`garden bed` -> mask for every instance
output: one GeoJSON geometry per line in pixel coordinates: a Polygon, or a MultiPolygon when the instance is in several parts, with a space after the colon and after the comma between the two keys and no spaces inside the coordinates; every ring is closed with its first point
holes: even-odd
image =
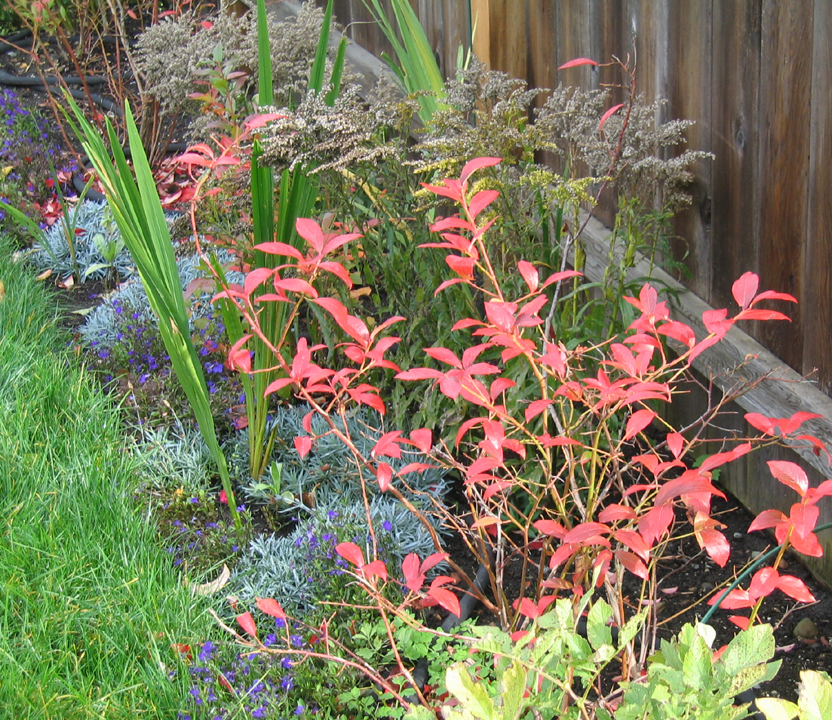
{"type": "MultiPolygon", "coordinates": [[[[510,694],[530,714],[629,718],[646,683],[665,693],[664,665],[677,652],[700,654],[674,702],[730,704],[734,695],[767,675],[763,665],[772,651],[784,668],[757,692],[795,699],[800,670],[831,670],[832,595],[812,581],[796,553],[818,556],[815,509],[832,487],[811,488],[803,470],[788,461],[768,465],[794,504],[790,518],[769,509],[754,520],[712,483],[725,466],[755,449],[797,442],[820,455],[824,444],[800,427],[809,417],[750,416],[754,437],[738,433],[719,446],[705,439],[720,402],[676,433],[658,409],[674,405],[695,360],[742,319],[775,320],[783,316],[764,307],[794,298],[760,288],[750,272],[733,286],[739,312],[706,311],[700,334],[675,320],[650,286],[632,280],[639,249],[661,256],[674,203],[684,203],[685,155],[656,172],[656,152],[679,144],[678,128],[654,128],[655,109],[631,95],[626,105],[606,110],[607,96],[556,90],[531,125],[525,121],[537,92],[474,64],[441,96],[424,87],[406,100],[381,87],[369,102],[341,83],[343,54],[327,47],[329,17],[307,7],[298,22],[276,28],[228,18],[175,16],[140,41],[145,73],[159,75],[156,112],[190,81],[194,146],[165,165],[144,165],[139,134],[183,124],[182,116],[137,127],[128,115],[111,117],[129,140],[138,187],[118,145],[107,149],[79,107],[69,109],[111,205],[73,199],[66,174],[43,178],[45,192],[17,176],[26,158],[9,149],[15,206],[42,211],[14,256],[54,290],[71,355],[93,372],[83,386],[121,407],[119,452],[135,459],[136,475],[112,490],[142,522],[141,547],[165,567],[159,574],[213,617],[211,629],[169,616],[164,631],[145,618],[151,660],[129,666],[175,687],[185,700],[164,699],[182,717],[299,715],[350,718],[404,714],[413,719],[453,713],[456,702],[504,703],[510,694]],[[584,208],[606,189],[613,175],[621,214],[600,281],[587,285],[569,263],[593,277],[581,236],[584,208]],[[773,541],[750,525],[775,529],[784,551],[723,601],[741,614],[711,613],[711,631],[688,627],[773,541]],[[542,149],[576,154],[597,176],[564,178],[533,161],[542,149]],[[269,33],[285,55],[305,45],[309,58],[273,63],[288,79],[271,87],[262,63],[269,33]],[[176,53],[207,53],[183,81],[176,53]],[[471,594],[481,596],[470,622],[456,628],[449,616],[468,615],[471,594]],[[580,140],[559,124],[568,113],[580,114],[580,140]],[[426,129],[421,144],[411,146],[411,122],[418,113],[426,129]],[[629,122],[654,143],[639,148],[629,122]],[[661,188],[667,205],[642,204],[661,188]]],[[[16,96],[9,124],[28,148],[22,127],[43,110],[37,94],[16,96]]],[[[97,689],[71,710],[86,718],[99,700],[97,689]]]]}

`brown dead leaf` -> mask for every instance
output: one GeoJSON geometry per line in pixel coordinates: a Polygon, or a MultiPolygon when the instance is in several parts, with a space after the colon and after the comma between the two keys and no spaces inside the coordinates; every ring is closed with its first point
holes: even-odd
{"type": "Polygon", "coordinates": [[[353,299],[357,299],[363,296],[371,295],[373,290],[369,287],[362,287],[355,290],[350,291],[350,297],[353,299]]]}
{"type": "Polygon", "coordinates": [[[224,564],[219,576],[213,581],[199,585],[194,587],[194,593],[201,595],[210,595],[222,589],[228,582],[230,578],[230,569],[224,564]]]}
{"type": "Polygon", "coordinates": [[[48,269],[36,276],[36,280],[39,281],[43,281],[49,278],[53,274],[53,270],[52,269],[48,269]]]}

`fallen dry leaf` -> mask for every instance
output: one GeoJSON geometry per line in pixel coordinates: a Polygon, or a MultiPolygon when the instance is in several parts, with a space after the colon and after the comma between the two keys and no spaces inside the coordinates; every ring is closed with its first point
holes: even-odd
{"type": "Polygon", "coordinates": [[[53,274],[53,270],[52,269],[48,269],[36,276],[36,280],[39,281],[43,281],[49,278],[53,274]]]}
{"type": "Polygon", "coordinates": [[[194,591],[196,594],[203,595],[210,595],[222,589],[228,582],[230,578],[230,569],[224,564],[219,576],[213,581],[195,586],[194,591]]]}

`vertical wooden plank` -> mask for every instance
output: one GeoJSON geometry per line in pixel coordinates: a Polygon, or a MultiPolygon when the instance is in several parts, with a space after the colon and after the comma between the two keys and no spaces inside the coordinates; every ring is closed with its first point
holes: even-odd
{"type": "MultiPolygon", "coordinates": [[[[813,0],[764,0],[763,9],[760,121],[763,135],[761,146],[762,195],[760,276],[762,288],[790,293],[799,299],[803,290],[803,245],[807,227],[807,187],[810,147],[809,118],[812,78],[811,68],[813,31],[813,0]]],[[[755,333],[764,345],[793,368],[802,368],[803,327],[796,308],[782,308],[792,319],[792,323],[778,322],[764,323],[755,333]]]]}
{"type": "Polygon", "coordinates": [[[816,378],[821,389],[828,394],[832,385],[832,236],[832,161],[832,117],[830,111],[830,88],[832,84],[832,3],[816,0],[814,6],[810,156],[806,246],[804,260],[804,282],[800,298],[805,324],[802,372],[809,373],[818,368],[816,378]]]}
{"type": "Polygon", "coordinates": [[[528,37],[529,57],[527,76],[530,87],[547,88],[551,89],[556,87],[558,83],[557,70],[558,65],[557,28],[559,10],[562,3],[549,0],[526,0],[526,10],[529,21],[528,37]]]}
{"type": "MultiPolygon", "coordinates": [[[[664,122],[674,118],[692,120],[696,123],[684,133],[688,144],[678,148],[675,154],[681,154],[685,149],[711,151],[712,25],[712,0],[690,0],[684,3],[672,3],[669,8],[667,34],[662,38],[664,47],[660,54],[668,57],[666,84],[668,104],[660,120],[664,122]]],[[[676,216],[673,229],[682,239],[687,251],[687,264],[692,272],[689,287],[702,298],[710,302],[712,268],[711,199],[710,185],[712,168],[710,161],[701,161],[691,168],[696,177],[689,191],[693,198],[692,205],[676,216]]]]}
{"type": "Polygon", "coordinates": [[[760,93],[762,0],[748,0],[741,3],[714,2],[713,41],[712,151],[715,155],[711,177],[711,221],[713,238],[711,304],[717,307],[732,307],[731,285],[746,271],[759,272],[759,242],[761,211],[761,180],[759,168],[760,151],[759,100],[760,93]]]}
{"type": "Polygon", "coordinates": [[[490,69],[506,72],[514,77],[526,79],[527,73],[526,4],[515,0],[471,0],[471,10],[472,22],[476,22],[476,34],[474,40],[474,52],[490,69]]]}

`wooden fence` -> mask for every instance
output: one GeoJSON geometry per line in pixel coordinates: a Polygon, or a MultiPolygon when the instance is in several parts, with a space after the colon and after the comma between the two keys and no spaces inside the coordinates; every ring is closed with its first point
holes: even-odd
{"type": "MultiPolygon", "coordinates": [[[[622,80],[614,67],[558,69],[565,61],[586,56],[603,63],[613,56],[637,62],[638,89],[650,99],[668,99],[661,121],[683,117],[697,122],[687,133],[688,148],[712,152],[716,159],[696,165],[693,206],[677,219],[676,229],[685,242],[691,274],[674,310],[677,319],[694,324],[706,307],[733,307],[731,283],[746,270],[758,272],[762,288],[789,292],[799,299],[798,306],[785,308],[793,323],[745,323],[749,336],[732,329],[719,355],[701,357],[705,375],[744,363],[743,373],[758,378],[785,362],[793,369],[774,373],[788,382],[764,382],[741,400],[734,418],[726,420],[741,434],[753,432],[741,418],[748,410],[784,418],[800,408],[822,414],[804,428],[832,447],[832,248],[832,199],[822,188],[832,186],[832,7],[830,0],[412,0],[446,76],[456,65],[458,48],[471,43],[471,18],[475,17],[474,51],[492,67],[527,80],[531,87],[552,88],[560,83],[592,89],[622,80]],[[813,372],[817,389],[799,377],[813,372]]],[[[824,458],[772,446],[728,466],[721,481],[755,513],[772,506],[787,511],[795,498],[772,478],[764,462],[775,459],[800,460],[815,485],[832,474],[824,458]]],[[[361,0],[335,0],[335,15],[354,41],[377,57],[390,49],[361,0]]],[[[832,586],[832,531],[819,536],[826,555],[808,563],[820,578],[832,586]]],[[[606,258],[604,227],[593,221],[585,238],[602,265],[606,258]]],[[[680,427],[697,416],[705,399],[692,393],[686,407],[674,407],[680,427]]],[[[378,73],[379,61],[354,46],[351,60],[369,77],[378,73]]],[[[830,503],[821,503],[821,522],[832,522],[830,503]]],[[[293,2],[276,0],[281,15],[293,2]]]]}
{"type": "MultiPolygon", "coordinates": [[[[693,206],[677,220],[677,232],[685,239],[691,278],[685,284],[713,307],[730,305],[732,282],[748,269],[759,273],[762,287],[792,293],[801,303],[788,311],[792,324],[770,323],[748,328],[750,334],[802,375],[818,370],[814,378],[825,392],[832,390],[832,87],[832,4],[827,0],[412,0],[445,73],[455,68],[458,46],[470,44],[472,15],[476,21],[474,49],[491,67],[527,80],[530,86],[552,88],[561,83],[593,88],[622,81],[616,68],[556,70],[562,63],[580,56],[603,62],[614,56],[636,61],[638,89],[650,99],[667,98],[665,117],[696,120],[696,125],[687,132],[688,147],[714,153],[716,160],[697,164],[693,206]]],[[[361,0],[335,0],[335,15],[355,41],[377,56],[389,49],[361,0]]]]}

